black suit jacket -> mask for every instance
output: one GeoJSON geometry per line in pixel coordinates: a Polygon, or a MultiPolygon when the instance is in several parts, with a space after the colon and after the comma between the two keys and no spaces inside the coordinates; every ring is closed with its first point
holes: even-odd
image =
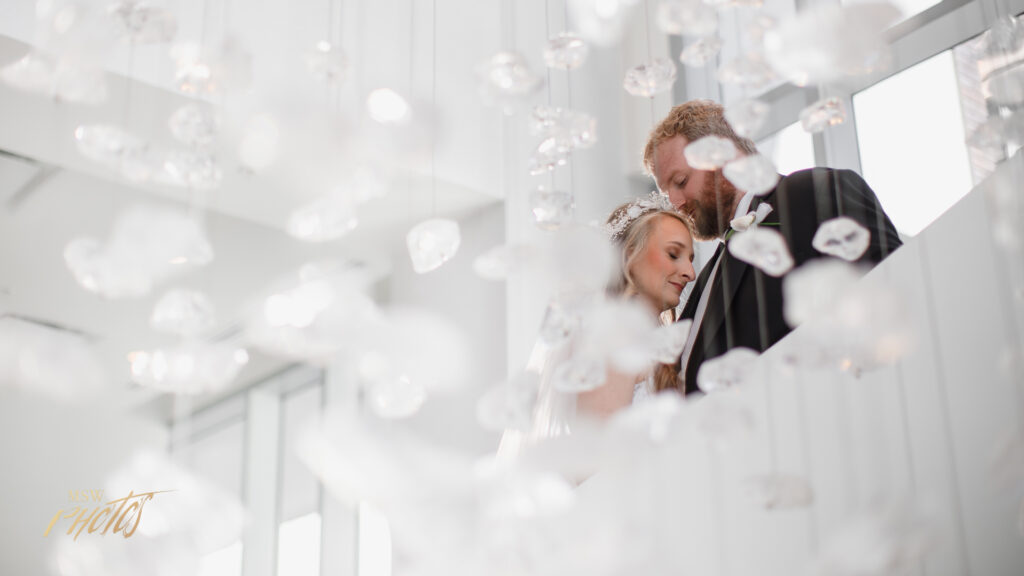
{"type": "MultiPolygon", "coordinates": [[[[783,318],[782,277],[775,278],[733,257],[725,246],[720,245],[716,258],[723,258],[714,282],[708,288],[707,281],[715,262],[714,258],[704,267],[682,312],[680,319],[693,319],[702,291],[710,289],[709,301],[687,365],[680,368],[687,394],[697,391],[696,376],[701,363],[721,355],[737,346],[763,351],[792,331],[783,318]],[[759,302],[758,284],[762,286],[763,301],[759,302]]],[[[821,222],[841,215],[854,219],[872,233],[870,246],[858,263],[876,264],[902,244],[897,232],[880,205],[875,194],[859,175],[849,170],[815,168],[796,172],[782,178],[773,191],[752,201],[751,211],[761,203],[769,203],[773,209],[764,222],[779,231],[786,240],[797,267],[809,260],[824,256],[812,247],[812,240],[821,222]]]]}

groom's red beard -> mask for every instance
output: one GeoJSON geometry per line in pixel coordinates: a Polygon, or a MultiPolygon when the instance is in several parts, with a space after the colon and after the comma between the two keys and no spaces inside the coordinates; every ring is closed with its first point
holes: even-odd
{"type": "Polygon", "coordinates": [[[693,218],[696,239],[702,241],[713,240],[722,236],[728,228],[732,217],[731,213],[738,191],[728,180],[723,177],[720,170],[708,172],[701,195],[696,202],[684,204],[681,211],[693,218]]]}

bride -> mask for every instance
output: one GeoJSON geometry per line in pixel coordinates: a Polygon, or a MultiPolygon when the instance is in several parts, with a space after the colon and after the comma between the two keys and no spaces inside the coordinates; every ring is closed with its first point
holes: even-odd
{"type": "MultiPolygon", "coordinates": [[[[617,274],[608,285],[607,294],[612,297],[636,299],[664,323],[675,322],[675,314],[684,286],[695,279],[692,223],[688,218],[677,212],[656,193],[649,198],[636,200],[618,207],[609,216],[607,224],[611,239],[619,256],[617,274]]],[[[663,390],[679,388],[678,366],[658,363],[649,373],[636,375],[624,374],[611,370],[604,385],[594,390],[577,395],[577,409],[590,415],[605,417],[641,398],[663,390]]]]}
{"type": "MultiPolygon", "coordinates": [[[[607,219],[606,229],[617,255],[617,269],[606,287],[606,296],[610,298],[635,299],[655,318],[666,324],[676,322],[675,313],[684,286],[695,279],[692,223],[687,217],[675,211],[665,195],[655,192],[646,198],[641,198],[617,207],[607,219]]],[[[501,462],[514,459],[523,445],[569,433],[576,416],[603,419],[648,395],[668,389],[680,389],[677,363],[657,365],[646,373],[625,374],[609,369],[603,385],[587,392],[569,393],[555,390],[553,374],[565,360],[570,346],[552,349],[537,343],[528,370],[540,374],[540,385],[529,428],[522,430],[505,430],[497,454],[501,462]]]]}

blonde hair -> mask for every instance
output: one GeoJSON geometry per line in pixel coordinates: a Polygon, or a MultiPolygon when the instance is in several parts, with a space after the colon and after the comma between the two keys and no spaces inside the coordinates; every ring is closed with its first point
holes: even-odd
{"type": "Polygon", "coordinates": [[[752,140],[739,136],[724,118],[724,107],[710,100],[693,100],[673,107],[666,118],[661,121],[650,133],[643,154],[643,165],[647,174],[653,174],[654,153],[658,145],[676,136],[682,135],[689,143],[706,136],[713,135],[730,139],[742,154],[757,154],[756,146],[752,140]]]}
{"type": "MultiPolygon", "coordinates": [[[[692,239],[694,235],[693,221],[687,216],[678,212],[668,210],[652,209],[632,219],[623,230],[612,237],[612,241],[620,250],[619,269],[607,286],[607,293],[611,296],[628,296],[638,293],[631,271],[632,265],[643,251],[652,232],[655,222],[661,217],[668,217],[676,219],[686,227],[692,239]]],[[[683,390],[677,365],[658,364],[654,370],[654,387],[656,392],[669,389],[683,390]]],[[[607,220],[609,224],[625,215],[634,204],[630,202],[620,206],[613,211],[607,220]]],[[[669,322],[675,322],[674,311],[665,311],[672,312],[669,322]]]]}

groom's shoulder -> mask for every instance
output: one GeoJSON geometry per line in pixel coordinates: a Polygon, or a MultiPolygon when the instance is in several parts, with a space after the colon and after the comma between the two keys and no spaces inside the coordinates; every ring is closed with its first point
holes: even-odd
{"type": "Polygon", "coordinates": [[[825,190],[842,192],[847,189],[866,187],[865,183],[859,174],[851,170],[822,167],[817,167],[799,170],[782,177],[776,187],[776,193],[781,196],[792,197],[812,196],[825,190]]]}

